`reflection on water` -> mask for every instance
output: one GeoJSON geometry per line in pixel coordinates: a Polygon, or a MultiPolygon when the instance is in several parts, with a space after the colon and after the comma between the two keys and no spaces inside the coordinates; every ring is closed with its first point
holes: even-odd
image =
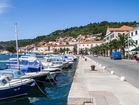
{"type": "Polygon", "coordinates": [[[0,105],[12,105],[10,104],[15,105],[32,105],[34,104],[30,103],[30,99],[29,101],[28,97],[25,96],[23,97],[14,98],[3,100],[0,101],[0,105]]]}
{"type": "Polygon", "coordinates": [[[57,81],[51,82],[53,81],[46,82],[42,85],[37,85],[33,87],[31,87],[31,88],[27,96],[26,96],[15,98],[10,99],[6,100],[0,101],[0,105],[12,105],[10,104],[15,105],[66,105],[67,101],[68,94],[73,80],[73,78],[78,61],[77,61],[73,64],[72,68],[64,69],[61,73],[57,75],[56,80],[57,81]]]}

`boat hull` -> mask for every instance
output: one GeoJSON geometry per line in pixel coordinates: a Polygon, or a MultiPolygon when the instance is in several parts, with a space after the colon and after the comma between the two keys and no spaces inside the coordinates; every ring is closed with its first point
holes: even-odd
{"type": "Polygon", "coordinates": [[[9,99],[10,98],[22,96],[27,95],[29,91],[31,84],[33,84],[34,81],[31,82],[26,84],[24,84],[20,86],[12,86],[8,88],[4,89],[0,89],[0,100],[9,99]]]}

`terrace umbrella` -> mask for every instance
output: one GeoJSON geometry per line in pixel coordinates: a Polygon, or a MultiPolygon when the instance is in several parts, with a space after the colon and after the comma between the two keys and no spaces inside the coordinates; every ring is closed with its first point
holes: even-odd
{"type": "Polygon", "coordinates": [[[139,51],[139,47],[137,47],[131,50],[132,51],[139,51]]]}

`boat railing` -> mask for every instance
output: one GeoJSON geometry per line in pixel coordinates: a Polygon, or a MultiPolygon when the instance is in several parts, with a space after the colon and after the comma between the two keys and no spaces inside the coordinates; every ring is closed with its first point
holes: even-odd
{"type": "Polygon", "coordinates": [[[30,80],[28,79],[24,79],[20,78],[22,79],[16,78],[18,79],[12,79],[9,83],[10,88],[15,87],[13,86],[22,85],[20,84],[25,85],[26,82],[30,80]]]}

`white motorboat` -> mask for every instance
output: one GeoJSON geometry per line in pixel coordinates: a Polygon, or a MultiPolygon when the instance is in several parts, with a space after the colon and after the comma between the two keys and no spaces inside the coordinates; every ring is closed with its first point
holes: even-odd
{"type": "Polygon", "coordinates": [[[15,97],[26,95],[28,94],[30,87],[34,84],[34,80],[32,79],[25,79],[21,78],[23,79],[19,78],[21,79],[17,78],[19,79],[9,78],[9,77],[4,75],[0,75],[0,100],[6,99],[10,98],[15,97]]]}

